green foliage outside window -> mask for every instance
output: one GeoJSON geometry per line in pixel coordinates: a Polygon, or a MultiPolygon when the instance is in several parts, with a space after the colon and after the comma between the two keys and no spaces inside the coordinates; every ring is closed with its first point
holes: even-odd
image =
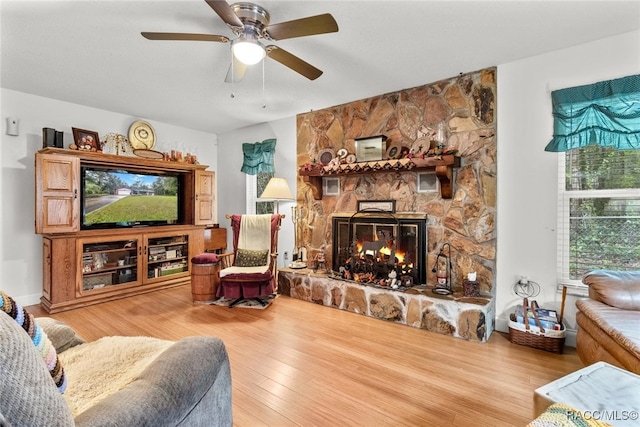
{"type": "Polygon", "coordinates": [[[640,190],[640,150],[618,150],[614,148],[592,145],[566,152],[566,189],[569,196],[569,275],[571,279],[580,280],[583,274],[594,269],[635,270],[640,269],[640,198],[635,190],[640,190]]]}
{"type": "MultiPolygon", "coordinates": [[[[269,173],[263,172],[258,172],[256,177],[257,181],[257,192],[258,198],[262,194],[267,185],[269,181],[275,174],[270,172],[269,173]]],[[[274,203],[273,201],[266,202],[258,201],[256,203],[256,214],[271,214],[275,212],[274,203]]]]}

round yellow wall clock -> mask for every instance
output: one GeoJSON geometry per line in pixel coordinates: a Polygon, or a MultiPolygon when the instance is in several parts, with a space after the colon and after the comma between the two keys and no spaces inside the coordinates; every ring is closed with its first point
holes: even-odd
{"type": "Polygon", "coordinates": [[[144,149],[151,150],[155,145],[156,139],[154,130],[152,126],[146,121],[138,120],[131,125],[129,129],[129,140],[131,144],[134,149],[144,149]]]}

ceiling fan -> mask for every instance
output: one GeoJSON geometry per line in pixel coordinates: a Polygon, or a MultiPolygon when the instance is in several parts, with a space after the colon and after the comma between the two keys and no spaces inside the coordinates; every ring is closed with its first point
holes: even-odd
{"type": "Polygon", "coordinates": [[[274,45],[264,45],[261,40],[273,41],[326,33],[337,32],[339,27],[331,14],[323,14],[279,23],[270,25],[270,15],[262,6],[247,2],[240,2],[229,5],[226,0],[204,0],[214,11],[230,28],[236,36],[234,40],[222,35],[181,33],[151,32],[141,32],[142,36],[150,40],[169,40],[204,41],[226,43],[231,42],[231,46],[233,61],[225,78],[225,82],[239,82],[243,77],[248,65],[252,65],[261,61],[265,55],[311,80],[317,79],[323,72],[319,69],[287,51],[274,45]]]}

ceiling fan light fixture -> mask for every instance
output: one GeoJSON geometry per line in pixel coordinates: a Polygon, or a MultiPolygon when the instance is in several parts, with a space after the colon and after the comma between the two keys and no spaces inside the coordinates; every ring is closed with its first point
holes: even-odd
{"type": "Polygon", "coordinates": [[[263,45],[254,37],[244,34],[232,43],[232,50],[235,57],[241,62],[247,65],[253,65],[258,63],[264,58],[266,53],[263,45]]]}

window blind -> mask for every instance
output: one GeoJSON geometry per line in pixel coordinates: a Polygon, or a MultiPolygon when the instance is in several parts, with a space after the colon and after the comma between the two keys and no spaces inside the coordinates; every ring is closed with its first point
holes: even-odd
{"type": "Polygon", "coordinates": [[[563,284],[580,284],[582,276],[589,271],[597,269],[628,270],[640,270],[640,150],[618,150],[614,148],[591,145],[584,148],[576,149],[559,154],[558,211],[558,276],[563,284]]]}

